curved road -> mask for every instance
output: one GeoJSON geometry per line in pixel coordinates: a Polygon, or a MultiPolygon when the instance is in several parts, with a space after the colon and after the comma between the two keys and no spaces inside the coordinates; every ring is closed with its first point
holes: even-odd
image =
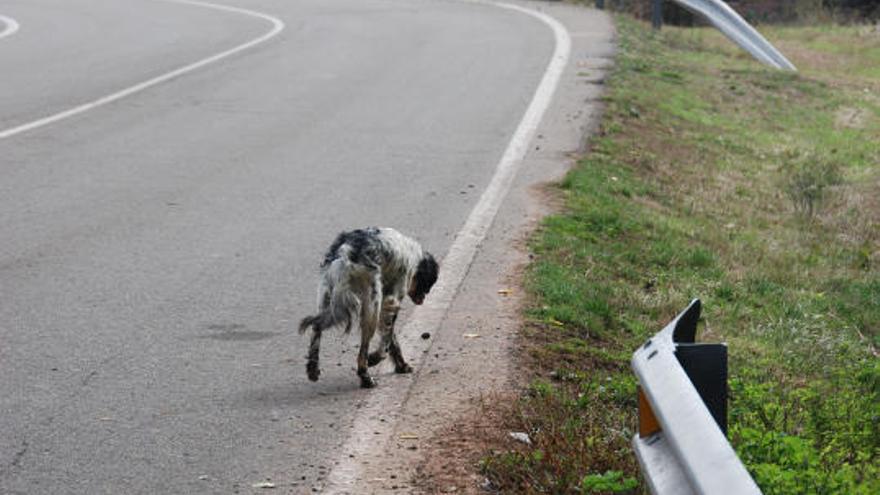
{"type": "MultiPolygon", "coordinates": [[[[322,381],[309,384],[304,373],[305,340],[293,332],[297,320],[312,309],[317,266],[324,249],[340,229],[387,224],[415,236],[442,257],[491,176],[544,71],[553,48],[552,33],[536,19],[511,11],[469,3],[415,0],[235,0],[233,5],[273,15],[287,26],[278,36],[250,49],[125,98],[0,141],[0,493],[235,493],[267,479],[290,491],[321,481],[339,452],[363,395],[353,371],[355,339],[325,338],[322,381]]],[[[0,3],[0,15],[18,22],[18,31],[0,39],[0,133],[146,81],[261,36],[273,27],[264,19],[183,3],[160,0],[14,0],[0,3]]]]}

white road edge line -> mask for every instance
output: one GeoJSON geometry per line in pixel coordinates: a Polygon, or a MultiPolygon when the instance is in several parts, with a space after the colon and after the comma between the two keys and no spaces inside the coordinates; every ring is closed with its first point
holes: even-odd
{"type": "Polygon", "coordinates": [[[0,22],[6,26],[0,33],[0,39],[11,35],[17,32],[20,26],[18,22],[14,19],[10,17],[6,16],[0,15],[0,22]]]}
{"type": "Polygon", "coordinates": [[[272,24],[272,29],[261,36],[229,49],[132,86],[61,112],[8,129],[0,131],[0,139],[4,139],[51,124],[97,108],[122,99],[201,68],[248,49],[267,41],[281,32],[286,27],[282,20],[270,15],[247,9],[216,4],[197,0],[158,0],[166,2],[191,5],[240,14],[265,20],[272,24]]]}
{"type": "MultiPolygon", "coordinates": [[[[544,13],[517,5],[491,1],[463,0],[508,9],[537,18],[552,29],[555,39],[554,53],[527,109],[496,168],[495,173],[441,263],[441,277],[424,304],[415,308],[402,329],[398,333],[401,345],[412,353],[417,346],[419,335],[423,332],[434,332],[443,321],[461,284],[468,272],[473,260],[514,180],[528,150],[544,114],[550,104],[562,74],[567,65],[571,49],[571,39],[565,27],[555,19],[544,13]]],[[[391,387],[380,387],[370,390],[360,406],[349,437],[341,451],[342,457],[328,475],[324,493],[349,493],[359,477],[361,464],[367,457],[370,447],[376,445],[378,439],[387,439],[392,427],[389,415],[398,412],[410,393],[414,379],[391,387]]],[[[425,352],[412,361],[424,361],[425,352]]]]}

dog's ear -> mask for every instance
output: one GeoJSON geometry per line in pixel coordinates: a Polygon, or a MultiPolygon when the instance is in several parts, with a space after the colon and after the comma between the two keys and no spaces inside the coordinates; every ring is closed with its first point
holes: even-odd
{"type": "Polygon", "coordinates": [[[439,266],[434,257],[429,252],[425,252],[417,268],[415,276],[416,287],[415,293],[422,295],[427,294],[438,279],[439,273],[439,266]]]}

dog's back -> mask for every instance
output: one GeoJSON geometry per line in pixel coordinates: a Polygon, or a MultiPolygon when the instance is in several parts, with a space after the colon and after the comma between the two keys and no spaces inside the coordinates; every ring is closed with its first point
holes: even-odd
{"type": "Polygon", "coordinates": [[[300,323],[299,330],[302,334],[310,327],[319,332],[329,328],[344,325],[344,330],[347,334],[360,314],[361,302],[357,295],[362,291],[352,285],[367,284],[375,271],[380,269],[382,261],[382,251],[379,239],[381,232],[377,227],[344,232],[338,235],[326,253],[322,262],[320,280],[318,288],[318,314],[304,318],[300,323]]]}

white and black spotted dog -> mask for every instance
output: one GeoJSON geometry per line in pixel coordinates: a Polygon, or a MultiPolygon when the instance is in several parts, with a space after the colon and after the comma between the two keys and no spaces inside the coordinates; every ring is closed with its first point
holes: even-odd
{"type": "Polygon", "coordinates": [[[394,331],[394,325],[403,300],[408,295],[416,305],[420,305],[438,278],[438,264],[430,253],[424,250],[418,242],[391,228],[366,228],[341,233],[331,245],[321,265],[318,293],[318,314],[304,318],[298,327],[301,334],[311,327],[313,331],[306,366],[308,378],[316,382],[320,376],[319,359],[321,333],[330,328],[342,326],[347,334],[355,322],[359,323],[361,334],[360,348],[357,360],[357,371],[362,388],[372,388],[376,384],[367,369],[379,363],[390,353],[397,373],[411,373],[412,369],[403,358],[394,331]],[[382,337],[377,350],[369,354],[370,341],[377,329],[382,337]]]}

